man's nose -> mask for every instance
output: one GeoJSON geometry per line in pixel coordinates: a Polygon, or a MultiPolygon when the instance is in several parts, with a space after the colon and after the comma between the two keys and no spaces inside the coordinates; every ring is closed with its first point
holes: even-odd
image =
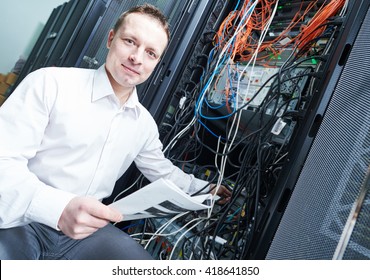
{"type": "Polygon", "coordinates": [[[144,54],[144,50],[143,50],[139,48],[136,49],[136,50],[131,53],[129,59],[130,57],[130,61],[136,64],[141,64],[143,61],[144,54]]]}

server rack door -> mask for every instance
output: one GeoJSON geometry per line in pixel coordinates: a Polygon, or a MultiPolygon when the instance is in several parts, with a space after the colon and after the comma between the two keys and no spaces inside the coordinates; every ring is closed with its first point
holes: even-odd
{"type": "Polygon", "coordinates": [[[85,18],[85,21],[81,24],[81,28],[78,29],[73,40],[71,39],[61,57],[60,65],[67,66],[71,66],[78,67],[80,66],[87,50],[91,44],[92,40],[96,37],[96,33],[100,26],[104,15],[106,11],[110,4],[111,0],[102,0],[98,1],[95,1],[88,14],[85,18]]]}
{"type": "Polygon", "coordinates": [[[40,50],[42,49],[43,45],[47,39],[46,37],[50,31],[49,31],[58,16],[59,13],[62,8],[62,6],[57,6],[59,7],[54,8],[45,25],[34,46],[20,73],[15,84],[14,85],[15,88],[19,83],[30,71],[37,57],[40,50]]]}
{"type": "Polygon", "coordinates": [[[58,42],[58,38],[60,37],[64,27],[66,18],[70,15],[76,3],[75,1],[70,1],[63,4],[61,10],[61,11],[52,27],[49,32],[46,39],[45,43],[40,50],[34,63],[31,71],[38,69],[47,65],[48,58],[51,54],[56,46],[58,42]]]}
{"type": "MultiPolygon", "coordinates": [[[[86,19],[89,14],[89,11],[94,4],[95,0],[84,1],[72,0],[67,3],[71,5],[70,11],[66,15],[59,31],[55,40],[53,47],[47,54],[43,66],[61,66],[62,55],[68,47],[68,44],[70,41],[75,39],[82,24],[86,19]]],[[[73,51],[79,52],[80,48],[73,51]]],[[[83,35],[86,36],[86,34],[83,35]]]]}
{"type": "MultiPolygon", "coordinates": [[[[330,259],[335,258],[336,251],[341,242],[341,237],[345,232],[348,218],[355,224],[352,234],[348,236],[347,246],[343,247],[342,259],[370,259],[370,245],[368,237],[370,232],[369,217],[370,209],[369,204],[368,181],[370,161],[370,113],[368,104],[370,99],[369,82],[370,45],[368,39],[370,35],[370,16],[369,1],[358,1],[349,15],[343,44],[338,51],[340,55],[333,62],[340,70],[333,74],[331,81],[334,85],[327,88],[315,114],[321,120],[319,126],[312,128],[318,133],[312,133],[314,139],[290,198],[268,251],[266,259],[330,259]],[[356,205],[360,195],[364,196],[363,202],[357,213],[357,219],[350,216],[351,210],[356,205]]],[[[274,212],[271,219],[278,218],[274,212]]],[[[269,244],[269,239],[264,239],[263,241],[269,244]]],[[[270,227],[270,231],[274,232],[274,227],[270,227]]]]}

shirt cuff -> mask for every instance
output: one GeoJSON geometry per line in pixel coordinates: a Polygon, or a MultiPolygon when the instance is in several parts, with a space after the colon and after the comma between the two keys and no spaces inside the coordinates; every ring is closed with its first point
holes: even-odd
{"type": "Polygon", "coordinates": [[[189,175],[193,177],[189,188],[189,193],[192,194],[197,192],[200,191],[200,193],[208,193],[210,190],[209,182],[207,181],[202,180],[197,178],[192,175],[189,175]]]}
{"type": "Polygon", "coordinates": [[[47,186],[41,188],[35,195],[28,209],[26,216],[33,221],[44,224],[57,230],[59,230],[58,225],[59,220],[62,213],[66,206],[76,195],[66,192],[47,186]]]}

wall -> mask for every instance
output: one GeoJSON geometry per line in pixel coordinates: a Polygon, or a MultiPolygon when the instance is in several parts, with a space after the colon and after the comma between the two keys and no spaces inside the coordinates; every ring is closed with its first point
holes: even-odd
{"type": "Polygon", "coordinates": [[[69,0],[20,0],[14,1],[4,0],[0,0],[0,73],[7,73],[11,71],[18,59],[22,56],[27,58],[50,15],[54,8],[69,0]]]}

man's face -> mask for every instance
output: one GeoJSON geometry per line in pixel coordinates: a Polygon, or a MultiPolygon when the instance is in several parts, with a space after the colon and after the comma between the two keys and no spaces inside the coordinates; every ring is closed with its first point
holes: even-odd
{"type": "Polygon", "coordinates": [[[106,68],[112,86],[116,93],[123,92],[126,90],[132,90],[133,87],[147,80],[153,71],[167,45],[168,41],[166,33],[161,24],[149,16],[136,13],[127,15],[116,34],[112,29],[108,37],[107,46],[109,50],[106,61],[106,68]]]}

